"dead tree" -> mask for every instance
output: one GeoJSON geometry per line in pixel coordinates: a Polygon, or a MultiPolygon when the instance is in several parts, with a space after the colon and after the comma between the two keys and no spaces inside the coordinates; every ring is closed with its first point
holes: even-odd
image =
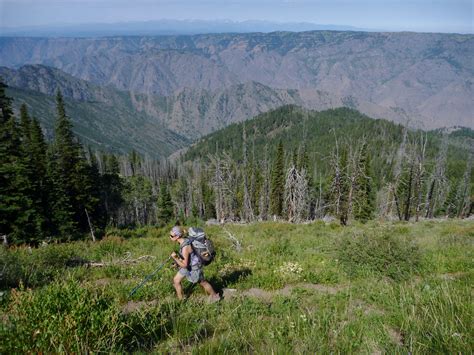
{"type": "Polygon", "coordinates": [[[427,133],[420,133],[420,140],[416,147],[417,149],[416,161],[415,182],[415,196],[416,200],[415,207],[415,218],[418,222],[420,215],[421,211],[424,207],[422,202],[423,194],[423,188],[425,177],[425,161],[426,147],[428,142],[428,138],[427,133]]]}
{"type": "Polygon", "coordinates": [[[289,222],[296,223],[300,222],[306,218],[308,194],[308,186],[304,170],[300,172],[293,166],[288,169],[286,176],[285,189],[285,207],[289,222]]]}
{"type": "Polygon", "coordinates": [[[262,185],[260,192],[259,209],[259,220],[267,220],[268,216],[270,201],[270,166],[268,158],[268,147],[269,146],[265,145],[264,152],[264,157],[262,163],[261,161],[261,166],[263,174],[262,179],[263,180],[262,185]]]}
{"type": "Polygon", "coordinates": [[[473,157],[471,156],[468,160],[463,178],[458,187],[458,190],[456,196],[456,201],[458,205],[457,208],[457,218],[465,218],[470,211],[471,207],[471,193],[470,189],[471,181],[471,173],[472,169],[473,157]]]}
{"type": "Polygon", "coordinates": [[[249,222],[254,221],[254,214],[252,206],[251,197],[249,193],[248,165],[247,146],[247,137],[246,133],[245,124],[243,126],[243,194],[244,192],[243,201],[243,205],[242,216],[244,221],[249,222]]]}
{"type": "Polygon", "coordinates": [[[210,155],[209,157],[213,171],[213,179],[212,181],[215,194],[216,217],[221,223],[227,219],[233,220],[235,216],[236,198],[236,180],[232,163],[233,162],[230,156],[225,152],[221,158],[218,154],[214,155],[210,155]]]}
{"type": "Polygon", "coordinates": [[[401,180],[403,162],[406,157],[407,140],[408,136],[408,131],[407,127],[404,127],[402,141],[400,145],[395,154],[393,173],[393,181],[389,183],[388,190],[389,190],[387,196],[391,199],[387,202],[388,206],[389,214],[394,208],[400,221],[402,218],[401,202],[398,192],[400,186],[401,180]]]}
{"type": "Polygon", "coordinates": [[[444,134],[439,152],[436,158],[434,169],[429,181],[425,202],[425,218],[433,218],[438,207],[443,205],[446,199],[449,187],[448,181],[445,174],[446,172],[448,141],[447,135],[444,134]]]}

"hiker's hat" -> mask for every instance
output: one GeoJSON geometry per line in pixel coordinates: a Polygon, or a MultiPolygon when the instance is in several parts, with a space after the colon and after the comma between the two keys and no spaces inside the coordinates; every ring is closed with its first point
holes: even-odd
{"type": "Polygon", "coordinates": [[[171,230],[171,234],[172,234],[177,237],[181,237],[183,234],[181,228],[178,226],[174,226],[171,230]]]}

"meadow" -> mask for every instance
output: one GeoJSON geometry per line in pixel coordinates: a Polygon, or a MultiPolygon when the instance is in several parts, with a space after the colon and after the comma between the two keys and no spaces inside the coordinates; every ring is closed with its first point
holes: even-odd
{"type": "Polygon", "coordinates": [[[432,220],[412,223],[374,221],[342,227],[335,223],[292,224],[271,222],[242,225],[234,224],[204,227],[218,250],[217,259],[205,269],[206,277],[224,297],[220,302],[210,304],[199,286],[186,285],[187,298],[183,303],[176,300],[171,281],[176,270],[168,266],[130,298],[129,293],[145,276],[153,271],[177,246],[168,240],[168,228],[144,228],[133,230],[110,230],[102,240],[45,245],[38,248],[18,247],[0,249],[0,353],[39,352],[75,352],[251,353],[471,353],[474,348],[472,292],[473,279],[474,222],[466,220],[432,220]]]}

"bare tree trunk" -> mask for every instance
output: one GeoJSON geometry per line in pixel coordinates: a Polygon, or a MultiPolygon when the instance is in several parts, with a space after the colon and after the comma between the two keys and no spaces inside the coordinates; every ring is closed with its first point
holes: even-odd
{"type": "Polygon", "coordinates": [[[247,174],[248,170],[247,144],[247,139],[246,134],[245,123],[243,126],[243,179],[244,189],[243,214],[243,219],[247,222],[254,220],[254,215],[252,207],[251,200],[249,193],[249,189],[248,176],[247,174]]]}
{"type": "Polygon", "coordinates": [[[307,193],[307,183],[304,171],[301,174],[293,165],[287,172],[286,176],[285,191],[285,202],[286,210],[289,221],[294,223],[300,222],[305,219],[306,216],[304,215],[307,210],[307,202],[308,198],[307,193]]]}
{"type": "Polygon", "coordinates": [[[461,183],[458,188],[457,197],[456,195],[456,200],[458,204],[457,209],[457,218],[465,218],[471,207],[471,203],[470,198],[471,197],[470,190],[470,184],[472,165],[473,159],[471,155],[466,165],[466,169],[461,183]]]}
{"type": "MultiPolygon", "coordinates": [[[[408,131],[407,127],[403,127],[403,136],[402,141],[395,155],[395,162],[393,172],[394,178],[393,182],[389,185],[391,188],[391,194],[393,197],[393,201],[395,205],[397,215],[400,221],[402,218],[402,213],[400,204],[400,200],[397,191],[399,187],[401,174],[402,174],[402,163],[405,157],[406,153],[406,148],[408,135],[408,131]]],[[[390,207],[393,208],[393,202],[390,207]]]]}
{"type": "Polygon", "coordinates": [[[268,218],[269,203],[270,183],[270,177],[268,157],[268,147],[266,144],[264,152],[264,159],[262,163],[263,173],[263,185],[261,189],[260,199],[259,204],[259,218],[262,220],[267,220],[268,218]]]}
{"type": "Polygon", "coordinates": [[[433,218],[436,211],[438,205],[443,204],[447,195],[448,184],[445,175],[447,156],[448,140],[446,134],[443,138],[439,154],[437,156],[434,170],[431,176],[431,180],[426,199],[425,206],[426,210],[425,217],[428,218],[433,218]]]}
{"type": "Polygon", "coordinates": [[[85,209],[85,211],[88,222],[91,234],[91,236],[94,243],[96,240],[93,229],[90,219],[87,209],[85,209]]]}
{"type": "Polygon", "coordinates": [[[404,220],[409,222],[410,218],[410,212],[412,197],[412,191],[413,177],[414,169],[413,162],[411,162],[410,166],[410,170],[408,182],[406,191],[405,202],[404,220]]]}
{"type": "Polygon", "coordinates": [[[422,190],[424,180],[425,172],[425,157],[426,147],[428,142],[428,138],[425,132],[425,136],[421,135],[419,147],[418,151],[417,168],[415,178],[415,191],[417,199],[416,202],[415,211],[416,221],[420,220],[419,219],[420,213],[422,209],[422,202],[423,188],[422,190]]]}

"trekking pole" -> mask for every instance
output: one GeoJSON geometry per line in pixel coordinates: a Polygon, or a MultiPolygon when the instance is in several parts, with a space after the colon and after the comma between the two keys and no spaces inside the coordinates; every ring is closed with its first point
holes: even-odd
{"type": "Polygon", "coordinates": [[[145,278],[142,282],[138,285],[130,292],[129,297],[130,297],[139,289],[148,281],[159,271],[160,271],[171,258],[171,256],[169,256],[157,269],[147,276],[145,278]]]}

